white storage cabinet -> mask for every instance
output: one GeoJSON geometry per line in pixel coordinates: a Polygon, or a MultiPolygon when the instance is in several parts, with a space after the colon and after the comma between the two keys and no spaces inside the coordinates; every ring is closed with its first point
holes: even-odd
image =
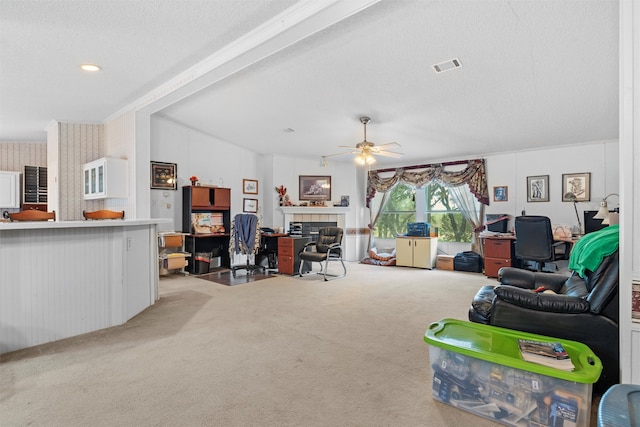
{"type": "Polygon", "coordinates": [[[127,160],[114,158],[104,157],[83,165],[83,192],[85,200],[113,198],[127,198],[127,160]]]}
{"type": "Polygon", "coordinates": [[[437,238],[423,237],[403,237],[396,237],[396,265],[431,269],[435,267],[437,258],[437,238]]]}
{"type": "Polygon", "coordinates": [[[20,208],[21,193],[20,188],[21,181],[19,172],[7,171],[0,171],[0,208],[20,208]]]}

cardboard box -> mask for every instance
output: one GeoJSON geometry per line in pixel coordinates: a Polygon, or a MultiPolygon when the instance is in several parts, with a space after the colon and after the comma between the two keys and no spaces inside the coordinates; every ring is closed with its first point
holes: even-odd
{"type": "Polygon", "coordinates": [[[425,335],[425,341],[429,346],[429,359],[431,367],[432,397],[441,402],[505,425],[516,427],[571,426],[590,426],[592,387],[599,377],[602,367],[601,362],[586,345],[573,341],[563,340],[451,319],[444,319],[430,325],[425,335]],[[560,341],[576,367],[573,371],[564,371],[539,364],[525,361],[521,357],[518,345],[519,338],[547,342],[560,341]],[[591,359],[595,364],[583,363],[591,359]]]}
{"type": "Polygon", "coordinates": [[[183,236],[181,235],[166,235],[168,236],[164,236],[164,247],[180,247],[182,246],[182,242],[183,236]]]}
{"type": "Polygon", "coordinates": [[[454,269],[454,255],[438,255],[437,257],[436,268],[440,270],[446,270],[453,271],[454,269]]]}
{"type": "Polygon", "coordinates": [[[187,262],[186,261],[185,256],[174,256],[166,259],[165,258],[165,263],[164,268],[171,270],[172,269],[180,269],[186,266],[187,262]]]}

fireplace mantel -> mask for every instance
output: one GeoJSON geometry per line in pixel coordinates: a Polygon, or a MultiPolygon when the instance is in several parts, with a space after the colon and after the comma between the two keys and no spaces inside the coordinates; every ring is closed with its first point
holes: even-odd
{"type": "Polygon", "coordinates": [[[313,206],[309,207],[301,206],[288,206],[286,207],[280,207],[280,209],[284,215],[312,214],[333,214],[344,215],[349,212],[349,207],[331,207],[313,206]]]}
{"type": "Polygon", "coordinates": [[[346,215],[349,211],[350,207],[341,207],[329,206],[325,207],[319,206],[306,207],[302,206],[289,206],[285,207],[280,207],[284,217],[283,226],[284,231],[289,230],[289,224],[292,222],[328,221],[336,222],[337,226],[344,229],[346,228],[346,215]]]}

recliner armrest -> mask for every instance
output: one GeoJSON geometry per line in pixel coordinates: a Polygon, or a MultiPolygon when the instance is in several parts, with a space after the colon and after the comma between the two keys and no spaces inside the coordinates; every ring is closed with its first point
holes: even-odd
{"type": "Polygon", "coordinates": [[[569,277],[559,274],[535,272],[527,270],[510,267],[504,267],[499,270],[499,275],[498,280],[501,285],[507,285],[519,288],[532,290],[542,287],[558,292],[569,277]]]}
{"type": "Polygon", "coordinates": [[[537,293],[532,291],[512,286],[507,286],[501,285],[494,288],[494,291],[498,299],[512,304],[530,309],[547,312],[566,313],[581,313],[589,311],[589,303],[582,298],[570,296],[554,294],[537,293]]]}

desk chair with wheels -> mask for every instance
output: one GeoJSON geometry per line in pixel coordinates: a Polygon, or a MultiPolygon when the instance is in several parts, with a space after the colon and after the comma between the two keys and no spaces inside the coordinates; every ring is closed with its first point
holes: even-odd
{"type": "Polygon", "coordinates": [[[230,254],[241,254],[246,255],[246,264],[235,265],[231,267],[233,278],[238,270],[246,270],[248,275],[258,270],[266,271],[264,266],[250,263],[251,254],[255,258],[260,248],[261,237],[259,220],[257,216],[253,214],[237,214],[231,224],[229,250],[230,254]]]}
{"type": "Polygon", "coordinates": [[[9,217],[10,221],[47,221],[51,220],[55,221],[56,216],[55,211],[49,212],[45,212],[37,210],[25,210],[15,213],[9,213],[9,217]]]}
{"type": "MultiPolygon", "coordinates": [[[[535,262],[537,271],[542,271],[546,263],[550,263],[557,260],[568,260],[570,252],[571,246],[570,242],[554,242],[550,219],[545,216],[519,216],[515,218],[515,232],[516,236],[515,249],[515,256],[523,262],[527,261],[531,261],[535,262]]],[[[554,270],[558,270],[556,265],[554,270]]]]}
{"type": "Polygon", "coordinates": [[[92,211],[87,212],[83,210],[83,217],[87,220],[115,219],[124,219],[125,215],[124,209],[123,211],[102,210],[92,211]]]}
{"type": "Polygon", "coordinates": [[[343,229],[338,227],[326,227],[319,230],[317,241],[307,243],[299,255],[300,260],[299,275],[303,276],[304,261],[312,262],[316,262],[320,263],[321,269],[318,274],[322,274],[325,281],[331,280],[326,277],[337,278],[346,276],[346,268],[343,261],[341,244],[343,236],[343,229]],[[338,261],[342,264],[343,273],[340,275],[328,274],[328,263],[331,261],[338,261]],[[315,247],[315,251],[311,250],[315,247]]]}

